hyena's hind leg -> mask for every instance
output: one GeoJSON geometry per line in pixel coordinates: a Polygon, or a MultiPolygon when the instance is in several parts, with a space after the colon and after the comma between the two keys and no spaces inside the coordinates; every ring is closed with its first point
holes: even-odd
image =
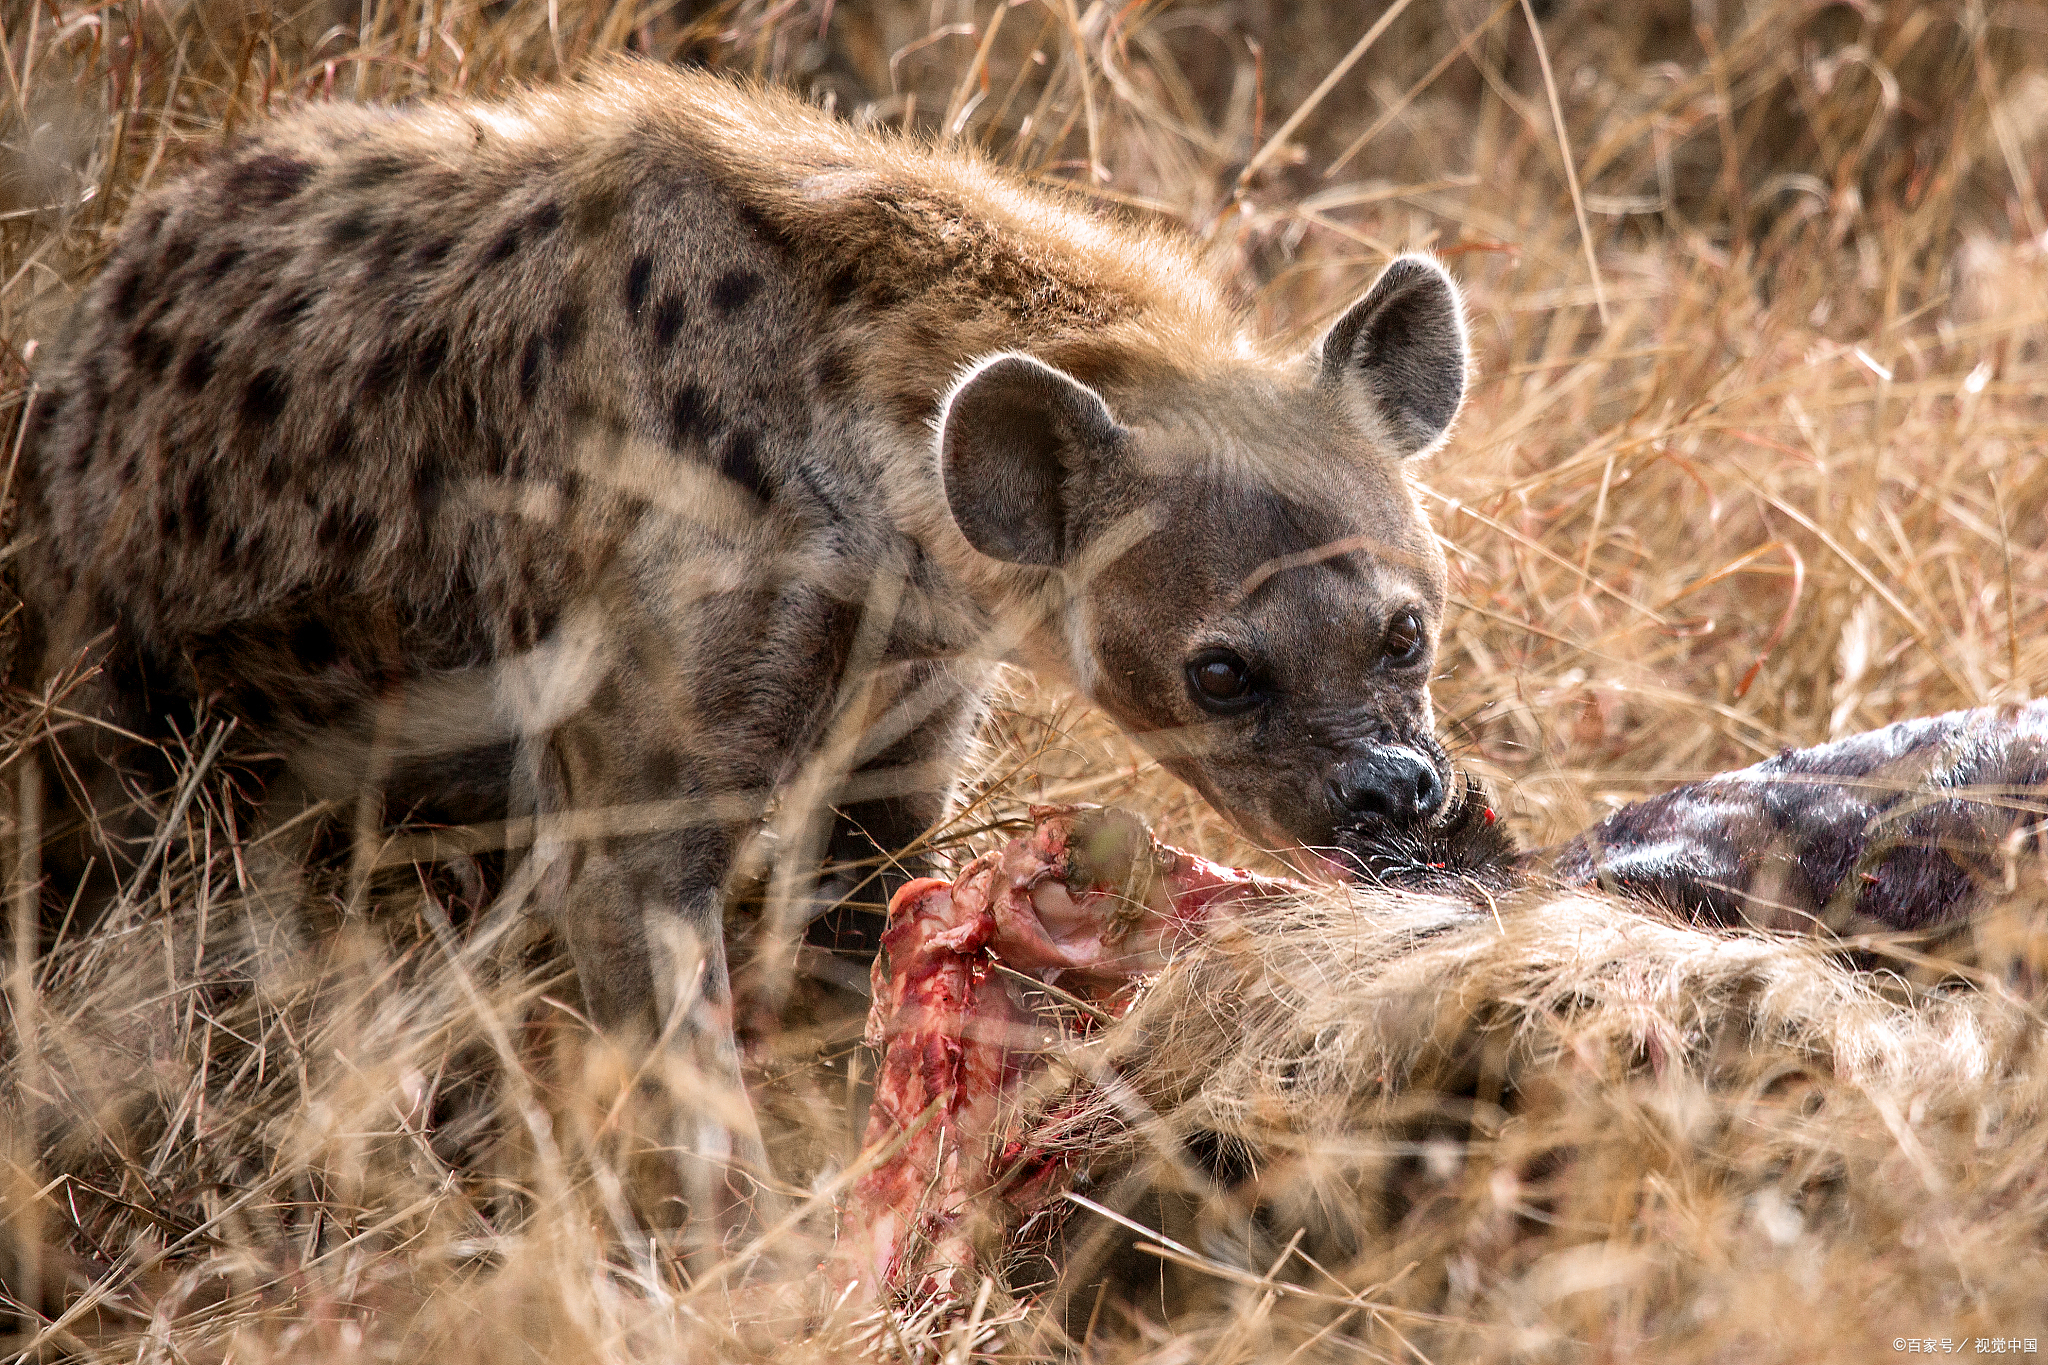
{"type": "Polygon", "coordinates": [[[499,669],[477,667],[427,672],[333,706],[338,718],[306,732],[287,748],[282,773],[266,784],[254,845],[264,848],[262,890],[266,906],[278,916],[311,911],[303,875],[329,830],[339,830],[346,848],[337,862],[338,880],[324,888],[344,915],[365,908],[382,883],[418,864],[453,860],[464,903],[482,900],[480,873],[455,830],[502,827],[512,802],[513,734],[500,701],[499,669]],[[427,835],[446,828],[452,840],[443,846],[427,835]]]}
{"type": "Polygon", "coordinates": [[[29,611],[16,671],[17,700],[34,720],[13,794],[22,815],[32,815],[41,829],[35,872],[42,878],[41,951],[49,951],[60,934],[76,935],[95,926],[126,897],[140,895],[139,878],[154,847],[162,855],[160,834],[181,781],[215,725],[186,705],[97,619],[86,619],[73,602],[57,604],[54,621],[29,611]]]}

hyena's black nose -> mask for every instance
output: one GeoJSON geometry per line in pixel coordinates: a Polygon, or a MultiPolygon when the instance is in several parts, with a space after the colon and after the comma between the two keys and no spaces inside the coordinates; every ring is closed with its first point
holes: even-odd
{"type": "Polygon", "coordinates": [[[1445,799],[1445,785],[1436,767],[1417,751],[1403,746],[1385,746],[1345,763],[1331,780],[1332,792],[1339,810],[1357,818],[1374,817],[1400,824],[1427,819],[1436,813],[1445,799]]]}

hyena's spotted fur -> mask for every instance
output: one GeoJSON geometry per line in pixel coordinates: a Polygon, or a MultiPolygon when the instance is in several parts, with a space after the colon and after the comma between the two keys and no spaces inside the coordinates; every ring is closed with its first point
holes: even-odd
{"type": "Polygon", "coordinates": [[[1272,357],[1248,340],[1184,248],[1021,186],[974,160],[855,132],[796,101],[696,75],[627,66],[500,106],[318,107],[278,121],[138,208],[34,397],[27,460],[28,593],[46,676],[97,650],[106,710],[144,731],[203,697],[288,758],[274,791],[334,799],[374,785],[453,820],[540,816],[530,871],[601,1022],[653,1032],[681,1004],[714,1036],[726,982],[717,929],[721,888],[751,816],[821,748],[871,781],[835,790],[847,820],[835,850],[907,842],[931,820],[974,721],[985,656],[1008,656],[1072,679],[1259,838],[1315,845],[1352,823],[1430,817],[1446,790],[1425,687],[1443,601],[1442,558],[1399,468],[1448,428],[1463,392],[1466,347],[1454,290],[1432,262],[1400,260],[1308,357],[1272,357]]]}

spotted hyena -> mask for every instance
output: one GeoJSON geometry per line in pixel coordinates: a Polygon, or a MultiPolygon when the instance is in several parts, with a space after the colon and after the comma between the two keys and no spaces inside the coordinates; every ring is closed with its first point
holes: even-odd
{"type": "MultiPolygon", "coordinates": [[[[33,397],[26,463],[27,582],[44,678],[89,655],[103,665],[98,705],[125,729],[153,735],[202,700],[279,758],[266,801],[357,800],[367,787],[446,822],[507,819],[524,881],[569,947],[593,1016],[611,1029],[726,1039],[720,897],[748,832],[801,798],[841,817],[811,848],[843,856],[908,845],[936,818],[975,721],[990,659],[1009,659],[1075,684],[1257,840],[1312,847],[1361,822],[1426,822],[1448,803],[1427,691],[1445,592],[1443,560],[1402,468],[1440,442],[1462,402],[1468,354],[1456,289],[1431,260],[1399,258],[1307,354],[1279,354],[1250,337],[1184,245],[1020,183],[974,157],[857,131],[788,96],[649,65],[623,65],[507,103],[308,108],[275,121],[136,208],[33,397]]],[[[98,728],[57,769],[120,760],[98,728]]]]}

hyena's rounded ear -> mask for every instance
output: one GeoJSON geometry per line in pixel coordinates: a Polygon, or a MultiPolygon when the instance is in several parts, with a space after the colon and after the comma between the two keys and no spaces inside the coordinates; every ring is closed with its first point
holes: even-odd
{"type": "Polygon", "coordinates": [[[1062,565],[1077,549],[1079,515],[1093,475],[1113,456],[1126,435],[1095,390],[1061,371],[1024,354],[1008,353],[985,360],[967,372],[946,397],[939,419],[939,454],[944,493],[953,518],[970,544],[981,553],[1013,564],[1062,565]]]}
{"type": "Polygon", "coordinates": [[[1469,350],[1461,300],[1456,286],[1435,259],[1420,254],[1394,259],[1367,292],[1331,327],[1321,342],[1318,383],[1340,394],[1369,433],[1384,438],[1401,458],[1424,454],[1441,442],[1460,409],[1467,381],[1469,350]]]}

